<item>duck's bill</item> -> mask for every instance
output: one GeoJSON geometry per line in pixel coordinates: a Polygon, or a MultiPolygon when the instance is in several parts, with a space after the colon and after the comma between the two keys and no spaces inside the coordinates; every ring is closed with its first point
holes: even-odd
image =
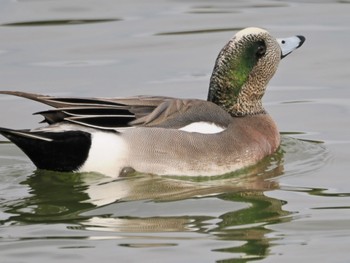
{"type": "Polygon", "coordinates": [[[278,44],[279,43],[281,50],[281,58],[283,58],[285,57],[293,51],[301,46],[305,41],[305,37],[300,35],[296,35],[298,36],[295,36],[287,38],[281,38],[277,39],[278,44]]]}

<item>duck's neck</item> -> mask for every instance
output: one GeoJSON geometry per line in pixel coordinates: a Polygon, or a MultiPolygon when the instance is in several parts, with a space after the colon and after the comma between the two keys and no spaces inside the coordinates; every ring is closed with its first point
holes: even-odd
{"type": "Polygon", "coordinates": [[[215,67],[211,78],[208,96],[208,100],[218,105],[233,116],[257,115],[255,114],[266,113],[262,105],[262,97],[264,93],[266,83],[263,80],[253,81],[252,75],[255,76],[254,72],[242,72],[245,70],[241,68],[241,72],[230,73],[230,74],[221,67],[215,67]]]}
{"type": "Polygon", "coordinates": [[[240,46],[233,45],[232,40],[221,50],[217,58],[210,81],[208,100],[220,106],[221,107],[233,116],[241,116],[258,114],[265,112],[262,106],[261,99],[264,93],[268,80],[270,80],[260,76],[266,76],[259,69],[257,66],[257,60],[252,59],[251,53],[257,48],[253,45],[246,47],[245,52],[239,52],[240,46]]]}

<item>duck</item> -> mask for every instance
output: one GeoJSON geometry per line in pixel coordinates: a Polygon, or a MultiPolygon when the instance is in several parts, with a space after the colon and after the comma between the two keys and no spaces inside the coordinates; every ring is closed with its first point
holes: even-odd
{"type": "Polygon", "coordinates": [[[299,35],[276,39],[267,30],[256,27],[250,27],[238,31],[219,52],[210,79],[207,99],[189,99],[155,96],[115,97],[111,98],[59,97],[16,91],[0,91],[0,94],[17,96],[49,105],[50,109],[34,113],[43,116],[45,125],[37,128],[16,130],[7,128],[0,128],[0,133],[20,148],[39,169],[63,172],[98,173],[112,177],[121,177],[135,172],[147,174],[185,176],[211,176],[227,174],[254,165],[277,150],[280,144],[280,136],[277,126],[262,104],[262,98],[269,82],[277,70],[280,61],[304,43],[306,37],[299,35]]]}

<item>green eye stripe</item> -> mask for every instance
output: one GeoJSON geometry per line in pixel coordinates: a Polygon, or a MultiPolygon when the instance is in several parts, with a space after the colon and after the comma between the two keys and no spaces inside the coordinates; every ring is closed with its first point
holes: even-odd
{"type": "Polygon", "coordinates": [[[257,63],[258,59],[255,55],[256,51],[257,51],[260,44],[259,42],[252,42],[248,45],[237,47],[242,49],[238,57],[234,57],[228,58],[227,63],[225,66],[226,73],[221,74],[224,76],[225,74],[227,78],[228,86],[225,90],[225,94],[227,97],[232,99],[237,97],[240,92],[242,87],[247,80],[251,71],[257,63]]]}

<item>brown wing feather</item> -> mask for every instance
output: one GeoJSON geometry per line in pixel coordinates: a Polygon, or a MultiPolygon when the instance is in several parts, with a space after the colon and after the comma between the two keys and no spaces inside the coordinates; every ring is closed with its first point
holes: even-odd
{"type": "Polygon", "coordinates": [[[158,127],[171,128],[180,128],[194,122],[211,122],[221,126],[226,127],[232,119],[230,115],[218,106],[210,102],[201,100],[177,99],[166,97],[153,97],[143,96],[124,98],[80,98],[56,97],[16,91],[0,91],[0,94],[5,94],[18,96],[40,102],[56,108],[52,110],[35,113],[43,115],[47,123],[52,124],[66,121],[90,127],[102,129],[114,129],[136,126],[158,127]]]}
{"type": "Polygon", "coordinates": [[[52,110],[38,112],[33,114],[41,114],[44,118],[44,122],[51,124],[58,123],[64,121],[69,121],[91,127],[105,129],[114,129],[121,124],[121,127],[125,127],[126,120],[130,122],[138,118],[141,118],[149,114],[160,104],[164,101],[165,97],[152,97],[144,96],[125,98],[101,98],[57,97],[25,92],[13,91],[0,91],[0,94],[12,95],[32,100],[57,108],[52,110]]]}

